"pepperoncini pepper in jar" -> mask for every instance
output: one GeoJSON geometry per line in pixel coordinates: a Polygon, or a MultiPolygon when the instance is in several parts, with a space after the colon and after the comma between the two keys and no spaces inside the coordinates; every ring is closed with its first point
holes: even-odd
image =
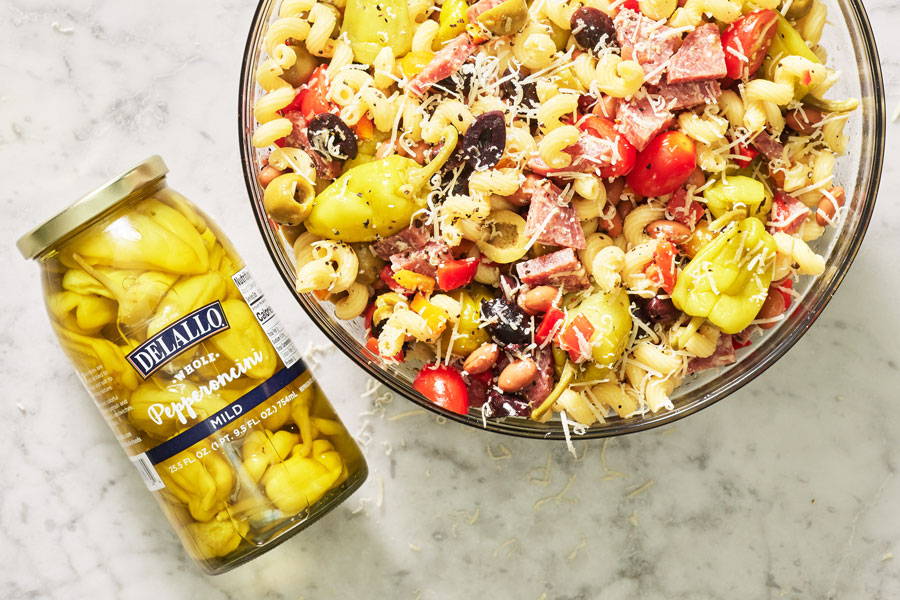
{"type": "Polygon", "coordinates": [[[191,554],[208,573],[223,572],[256,556],[328,512],[362,483],[367,470],[359,449],[335,415],[245,267],[225,237],[198,209],[165,185],[166,166],[155,156],[21,238],[18,244],[24,255],[41,263],[48,313],[59,340],[102,412],[191,554]]]}

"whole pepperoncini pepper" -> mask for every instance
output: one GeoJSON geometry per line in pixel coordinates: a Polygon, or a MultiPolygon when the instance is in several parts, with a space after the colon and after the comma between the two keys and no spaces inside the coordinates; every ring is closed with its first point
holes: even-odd
{"type": "Polygon", "coordinates": [[[193,458],[181,468],[173,473],[162,471],[162,477],[166,483],[166,487],[177,499],[186,504],[192,517],[199,521],[208,521],[214,518],[218,512],[225,508],[225,501],[231,493],[235,479],[230,463],[218,453],[212,452],[201,458],[193,458]]]}
{"type": "Polygon", "coordinates": [[[324,238],[348,242],[369,242],[392,235],[409,226],[414,213],[425,206],[424,188],[430,186],[429,180],[445,163],[456,147],[459,134],[453,126],[444,128],[442,145],[438,155],[423,167],[411,158],[395,155],[356,166],[348,170],[318,195],[314,201],[312,210],[305,224],[309,232],[324,238]]]}
{"type": "Polygon", "coordinates": [[[747,218],[732,225],[718,236],[701,248],[679,276],[671,299],[678,309],[691,316],[706,318],[725,333],[734,334],[746,328],[755,318],[766,298],[769,285],[772,278],[776,247],[775,241],[765,230],[764,224],[757,218],[747,218]]]}
{"type": "Polygon", "coordinates": [[[122,270],[84,265],[84,269],[71,269],[66,272],[62,282],[63,288],[80,293],[92,293],[118,302],[117,321],[129,328],[136,327],[150,317],[162,299],[178,278],[176,274],[151,271],[122,270]]]}
{"type": "Polygon", "coordinates": [[[72,331],[54,322],[54,327],[60,339],[62,345],[76,364],[83,365],[84,370],[89,370],[101,364],[108,375],[112,377],[117,384],[128,390],[134,390],[139,386],[138,376],[133,367],[126,361],[125,356],[133,348],[123,348],[111,341],[103,338],[91,337],[72,331]]]}
{"type": "Polygon", "coordinates": [[[102,265],[126,269],[140,269],[162,271],[180,274],[194,274],[205,273],[208,269],[209,254],[198,232],[186,217],[170,206],[151,198],[135,206],[130,213],[111,222],[102,229],[92,229],[74,239],[61,256],[62,263],[70,267],[78,267],[86,263],[90,265],[102,265]]]}
{"type": "Polygon", "coordinates": [[[312,454],[308,459],[299,453],[293,455],[285,461],[272,465],[266,472],[262,480],[267,495],[279,510],[285,513],[294,514],[319,500],[335,483],[341,475],[344,467],[341,457],[328,440],[318,439],[312,443],[312,454]]]}
{"type": "Polygon", "coordinates": [[[765,221],[772,204],[772,197],[763,183],[753,178],[742,175],[733,175],[717,182],[703,192],[703,196],[712,215],[717,219],[734,209],[745,209],[747,217],[754,217],[765,221]]]}
{"type": "Polygon", "coordinates": [[[115,321],[116,315],[116,304],[111,300],[101,296],[90,294],[81,294],[70,291],[63,291],[47,296],[47,305],[51,313],[64,327],[88,334],[95,334],[104,326],[115,321]]]}
{"type": "Polygon", "coordinates": [[[241,449],[242,453],[243,466],[254,482],[258,482],[263,476],[267,468],[272,464],[283,461],[290,456],[291,449],[299,442],[299,435],[286,431],[278,431],[274,433],[261,430],[253,430],[247,437],[241,449]]]}
{"type": "Polygon", "coordinates": [[[215,515],[214,519],[207,522],[189,523],[186,528],[187,533],[191,539],[198,558],[203,559],[209,559],[224,556],[234,551],[249,530],[249,522],[242,520],[237,520],[230,517],[227,510],[223,510],[215,515]]]}
{"type": "Polygon", "coordinates": [[[256,379],[265,379],[273,375],[277,366],[277,356],[248,305],[240,300],[230,299],[221,303],[230,328],[216,335],[211,342],[228,360],[244,363],[247,375],[256,379]]]}
{"type": "Polygon", "coordinates": [[[372,63],[380,50],[386,46],[391,48],[395,57],[403,56],[410,50],[413,36],[413,23],[410,17],[406,0],[348,0],[344,13],[342,32],[347,34],[356,60],[368,64],[372,63]]]}
{"type": "Polygon", "coordinates": [[[158,306],[155,313],[148,323],[147,337],[152,336],[179,318],[201,307],[225,296],[227,286],[225,278],[217,272],[211,272],[205,274],[182,278],[169,289],[158,306]]]}

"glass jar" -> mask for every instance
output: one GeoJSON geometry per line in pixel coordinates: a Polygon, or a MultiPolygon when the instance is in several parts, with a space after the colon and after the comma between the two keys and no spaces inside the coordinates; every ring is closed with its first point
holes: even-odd
{"type": "Polygon", "coordinates": [[[359,487],[368,475],[364,458],[317,384],[239,256],[215,224],[184,197],[166,186],[166,167],[160,157],[151,158],[87,196],[20,239],[18,249],[41,265],[46,306],[60,343],[76,367],[80,377],[148,487],[156,497],[190,555],[210,574],[222,573],[266,551],[327,513],[359,487]]]}

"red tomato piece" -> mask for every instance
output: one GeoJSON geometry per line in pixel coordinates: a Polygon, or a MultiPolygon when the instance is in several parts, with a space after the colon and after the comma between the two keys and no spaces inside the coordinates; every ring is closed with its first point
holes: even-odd
{"type": "Polygon", "coordinates": [[[772,287],[777,288],[783,297],[786,310],[790,307],[793,301],[793,297],[789,290],[793,290],[793,279],[788,277],[772,284],[772,287]]]}
{"type": "Polygon", "coordinates": [[[640,12],[639,4],[638,0],[625,0],[621,5],[622,8],[629,9],[638,12],[640,12]]]}
{"type": "Polygon", "coordinates": [[[649,277],[663,289],[666,293],[671,295],[674,289],[677,277],[677,272],[675,263],[675,259],[677,252],[675,245],[667,241],[660,241],[657,246],[654,256],[653,262],[649,265],[646,271],[649,277]]]}
{"type": "Polygon", "coordinates": [[[604,117],[595,115],[584,118],[579,126],[581,130],[605,141],[611,147],[616,149],[612,152],[616,162],[612,162],[599,168],[600,177],[608,178],[626,175],[633,170],[638,153],[636,148],[619,132],[615,129],[613,121],[604,117]]]}
{"type": "Polygon", "coordinates": [[[327,74],[326,71],[327,65],[321,65],[314,70],[306,84],[301,89],[300,94],[300,109],[307,120],[312,119],[315,115],[332,111],[333,105],[327,100],[328,86],[327,74]]]}
{"type": "Polygon", "coordinates": [[[775,10],[769,9],[762,9],[750,13],[742,17],[728,26],[721,35],[721,40],[724,51],[727,74],[727,78],[747,80],[752,77],[761,65],[776,33],[777,25],[777,14],[775,10]]]}
{"type": "Polygon", "coordinates": [[[466,285],[473,280],[477,271],[479,260],[478,258],[466,258],[468,259],[453,260],[447,261],[437,267],[436,281],[439,288],[443,291],[450,291],[466,285]]]}
{"type": "Polygon", "coordinates": [[[548,310],[535,333],[534,340],[538,345],[542,345],[553,333],[559,322],[564,318],[564,314],[561,310],[554,306],[548,310]]]}
{"type": "Polygon", "coordinates": [[[373,317],[375,309],[375,303],[371,302],[367,307],[364,313],[364,325],[366,333],[371,332],[373,323],[373,317]]]}
{"type": "Polygon", "coordinates": [[[575,362],[582,362],[591,356],[591,351],[590,340],[595,330],[589,319],[580,313],[559,336],[559,346],[568,353],[571,359],[575,362]]]}
{"type": "Polygon", "coordinates": [[[735,350],[748,346],[752,344],[752,340],[748,336],[745,340],[741,340],[734,336],[732,338],[732,343],[735,350]]]}
{"type": "Polygon", "coordinates": [[[302,102],[304,95],[305,89],[301,87],[297,92],[294,98],[291,103],[284,107],[280,112],[283,115],[291,112],[302,111],[302,102]]]}
{"type": "Polygon", "coordinates": [[[738,144],[734,149],[734,153],[743,157],[744,158],[735,158],[735,162],[742,167],[748,167],[752,161],[760,153],[755,148],[742,144],[738,144]]]}
{"type": "Polygon", "coordinates": [[[695,142],[681,131],[666,131],[653,138],[645,149],[637,155],[636,164],[627,177],[627,183],[637,194],[648,197],[654,197],[672,193],[690,177],[696,165],[695,142]]]}
{"type": "Polygon", "coordinates": [[[452,367],[439,364],[425,365],[414,380],[413,387],[437,405],[458,414],[467,414],[469,402],[467,387],[459,371],[452,367]]]}

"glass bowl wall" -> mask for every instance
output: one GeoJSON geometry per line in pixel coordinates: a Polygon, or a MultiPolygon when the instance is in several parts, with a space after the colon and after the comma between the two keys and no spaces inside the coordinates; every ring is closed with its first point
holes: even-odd
{"type": "MultiPolygon", "coordinates": [[[[849,208],[841,229],[830,228],[812,247],[827,258],[826,272],[818,278],[801,277],[796,288],[799,296],[783,321],[749,346],[738,351],[738,361],[729,367],[707,371],[686,380],[673,396],[674,410],[624,419],[614,418],[586,430],[584,438],[603,437],[635,432],[672,422],[703,409],[741,388],[769,367],[789,350],[818,318],[844,278],[862,242],[873,210],[881,173],[885,131],[884,96],[879,60],[870,24],[861,3],[851,0],[825,0],[830,16],[822,41],[829,55],[829,65],[839,70],[842,77],[829,94],[832,98],[859,97],[861,108],[852,115],[846,128],[850,141],[846,155],[839,158],[834,179],[846,188],[849,208]]],[[[479,411],[473,408],[468,415],[458,415],[435,406],[411,387],[416,370],[406,365],[385,365],[364,351],[365,336],[361,318],[351,322],[335,320],[330,304],[294,291],[295,268],[292,253],[283,231],[266,216],[256,176],[267,153],[253,148],[250,142],[254,126],[253,105],[261,90],[255,84],[254,73],[261,60],[261,44],[267,26],[277,13],[277,0],[261,0],[253,18],[245,50],[239,90],[239,142],[243,171],[251,206],[264,242],[279,272],[299,304],[319,328],[362,369],[390,389],[422,407],[452,420],[497,433],[544,439],[561,439],[565,435],[559,420],[541,424],[521,417],[483,423],[479,411]]]]}

